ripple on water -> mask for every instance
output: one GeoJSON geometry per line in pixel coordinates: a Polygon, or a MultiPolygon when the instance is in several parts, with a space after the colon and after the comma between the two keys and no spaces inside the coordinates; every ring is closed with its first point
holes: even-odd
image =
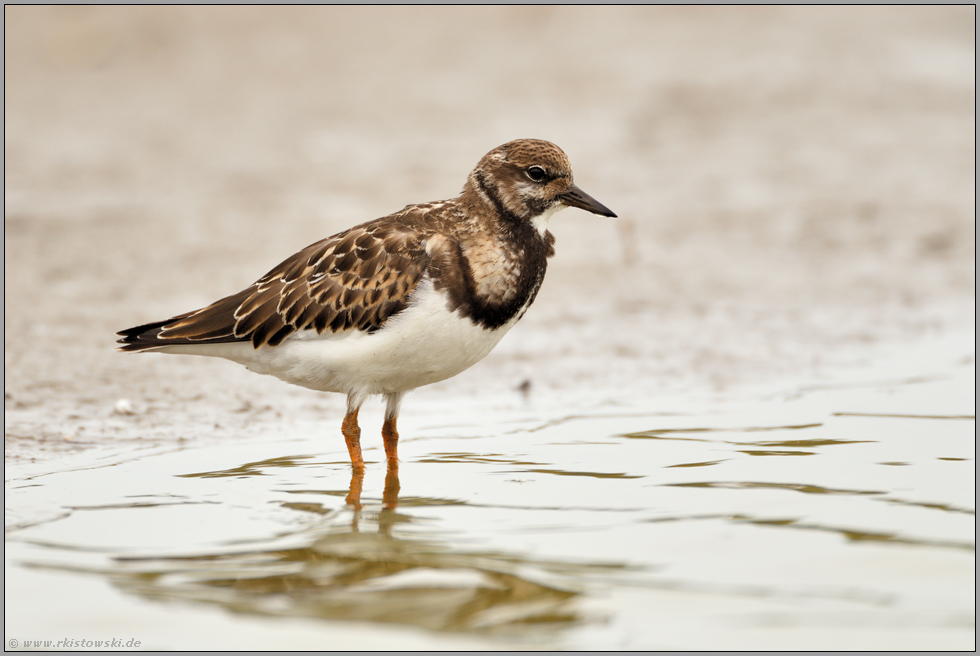
{"type": "MultiPolygon", "coordinates": [[[[441,427],[403,427],[402,467],[387,471],[369,458],[367,473],[351,475],[340,438],[329,444],[318,434],[282,441],[252,439],[137,457],[107,466],[11,480],[7,498],[17,520],[8,526],[8,574],[83,575],[86,604],[59,603],[57,595],[27,595],[13,612],[23,625],[45,615],[59,622],[116,602],[116,613],[134,607],[118,599],[163,602],[157,621],[167,623],[173,609],[211,608],[250,619],[307,618],[340,632],[359,622],[437,634],[478,636],[482,646],[577,648],[615,644],[633,635],[637,646],[704,647],[704,635],[737,642],[752,617],[779,618],[779,629],[752,629],[798,640],[819,618],[821,636],[873,648],[886,644],[878,627],[924,626],[960,638],[973,634],[962,618],[972,617],[975,541],[973,417],[951,405],[972,405],[972,367],[951,374],[813,388],[773,400],[645,408],[642,401],[620,413],[557,410],[529,420],[525,409],[464,418],[447,406],[441,427]]],[[[366,454],[380,461],[381,449],[365,433],[366,454]]]]}

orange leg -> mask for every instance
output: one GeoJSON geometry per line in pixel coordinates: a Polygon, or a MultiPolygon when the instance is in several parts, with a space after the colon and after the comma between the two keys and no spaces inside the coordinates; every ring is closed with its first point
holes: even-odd
{"type": "Polygon", "coordinates": [[[382,429],[382,434],[386,455],[388,462],[388,467],[397,469],[398,465],[397,448],[397,444],[399,437],[396,425],[397,418],[393,416],[386,417],[382,429]]]}
{"type": "Polygon", "coordinates": [[[364,464],[359,441],[360,439],[360,429],[357,422],[358,409],[348,411],[343,421],[342,428],[342,432],[345,438],[352,465],[355,470],[363,470],[364,464]]]}

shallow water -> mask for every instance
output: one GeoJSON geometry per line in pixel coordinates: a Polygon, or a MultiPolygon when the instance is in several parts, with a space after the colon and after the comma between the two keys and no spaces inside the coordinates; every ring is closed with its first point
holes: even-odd
{"type": "Polygon", "coordinates": [[[364,431],[366,474],[352,477],[342,442],[313,429],[290,439],[249,438],[190,447],[154,445],[137,453],[92,452],[56,472],[7,471],[6,640],[135,639],[147,648],[378,648],[972,649],[974,644],[975,536],[975,366],[971,336],[965,333],[900,351],[829,378],[780,389],[744,389],[726,396],[620,399],[616,405],[578,409],[533,394],[524,405],[485,400],[493,412],[449,405],[404,420],[400,471],[386,473],[379,440],[364,431]]]}

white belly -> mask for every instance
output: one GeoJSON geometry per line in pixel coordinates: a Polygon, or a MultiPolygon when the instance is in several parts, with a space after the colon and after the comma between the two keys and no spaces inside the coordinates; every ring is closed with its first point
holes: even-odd
{"type": "Polygon", "coordinates": [[[273,375],[287,382],[321,391],[367,394],[385,394],[403,392],[456,375],[485,357],[516,322],[522,313],[518,313],[514,320],[496,330],[487,330],[448,310],[445,294],[434,290],[431,281],[423,278],[413,295],[409,307],[389,319],[384,328],[372,334],[359,331],[319,335],[312,331],[295,333],[277,346],[254,349],[250,342],[171,346],[161,350],[166,352],[223,357],[242,364],[256,373],[273,375]]]}

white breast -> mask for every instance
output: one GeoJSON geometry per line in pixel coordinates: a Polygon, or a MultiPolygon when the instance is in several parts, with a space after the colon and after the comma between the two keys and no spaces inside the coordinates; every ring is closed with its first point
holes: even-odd
{"type": "Polygon", "coordinates": [[[382,329],[374,333],[348,331],[344,333],[319,335],[312,331],[296,333],[277,346],[254,349],[249,342],[166,347],[166,352],[218,356],[235,361],[258,373],[273,375],[287,382],[322,391],[368,394],[403,392],[456,375],[484,358],[517,321],[522,312],[507,324],[495,330],[484,329],[458,313],[449,311],[445,293],[435,290],[431,281],[426,278],[419,283],[406,309],[390,318],[382,329]]]}

